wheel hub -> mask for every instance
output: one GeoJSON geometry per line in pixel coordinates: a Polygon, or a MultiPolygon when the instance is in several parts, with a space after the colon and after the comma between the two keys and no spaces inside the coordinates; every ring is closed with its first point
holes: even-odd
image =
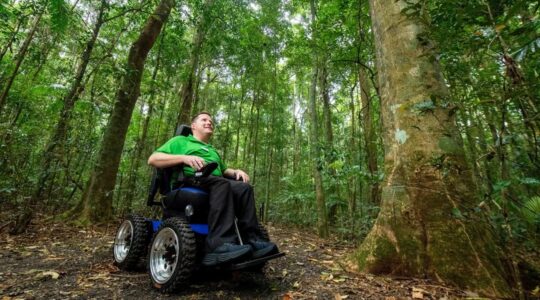
{"type": "Polygon", "coordinates": [[[152,277],[157,283],[162,284],[166,283],[172,276],[176,268],[178,261],[178,255],[180,248],[178,235],[170,228],[166,227],[158,232],[154,240],[149,258],[150,273],[152,277]]]}
{"type": "Polygon", "coordinates": [[[125,220],[121,225],[118,230],[113,247],[114,257],[117,262],[123,262],[126,258],[129,252],[132,243],[133,235],[133,225],[129,220],[125,220]]]}

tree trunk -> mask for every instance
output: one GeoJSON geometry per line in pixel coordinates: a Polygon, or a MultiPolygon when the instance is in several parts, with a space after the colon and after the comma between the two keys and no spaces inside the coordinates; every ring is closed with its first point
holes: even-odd
{"type": "Polygon", "coordinates": [[[17,55],[17,58],[15,66],[0,96],[0,115],[2,114],[4,106],[5,106],[8,95],[12,85],[18,73],[18,71],[26,55],[26,53],[35,33],[37,29],[44,11],[42,9],[35,18],[32,27],[27,35],[25,40],[22,46],[17,55]]]}
{"type": "MultiPolygon", "coordinates": [[[[227,116],[225,132],[225,140],[227,141],[231,141],[231,134],[230,132],[231,122],[237,123],[231,120],[231,115],[233,111],[233,102],[234,97],[230,96],[229,97],[229,101],[227,111],[227,116]]],[[[226,142],[223,147],[222,158],[223,156],[223,161],[227,161],[228,157],[229,157],[228,153],[230,144],[230,142],[226,142]]]]}
{"type": "MultiPolygon", "coordinates": [[[[351,122],[351,126],[349,140],[349,148],[348,163],[350,166],[354,166],[358,164],[357,155],[358,154],[354,152],[358,150],[357,148],[356,117],[357,119],[356,113],[355,96],[356,84],[350,91],[350,99],[349,106],[351,122]]],[[[355,233],[355,218],[357,198],[357,192],[358,176],[354,173],[348,181],[347,180],[347,185],[349,193],[348,198],[348,211],[350,226],[351,233],[355,233]]]]}
{"type": "Polygon", "coordinates": [[[323,238],[328,236],[328,218],[326,208],[325,197],[322,178],[322,165],[319,141],[318,138],[318,118],[316,106],[317,92],[318,64],[318,54],[316,42],[317,42],[316,35],[317,31],[315,21],[316,23],[316,0],[310,0],[311,17],[312,39],[312,58],[313,62],[312,71],[312,78],[309,95],[310,101],[310,105],[309,105],[311,121],[310,132],[312,164],[312,169],[315,187],[317,212],[317,227],[319,236],[323,237],[323,238]]]}
{"type": "Polygon", "coordinates": [[[142,128],[142,132],[140,136],[137,140],[130,170],[128,177],[127,184],[128,188],[124,198],[126,203],[127,211],[131,212],[132,203],[137,187],[138,172],[140,164],[143,159],[142,155],[147,141],[149,125],[154,112],[155,84],[160,65],[162,52],[163,40],[165,33],[165,29],[163,29],[157,54],[152,75],[150,93],[148,104],[147,112],[144,118],[142,128]]]}
{"type": "MultiPolygon", "coordinates": [[[[0,63],[7,52],[12,46],[13,42],[14,42],[16,37],[19,32],[21,25],[22,22],[21,19],[19,19],[16,25],[15,29],[12,34],[8,41],[2,48],[2,50],[0,50],[0,63]]],[[[0,72],[0,78],[2,74],[0,72]]]]}
{"type": "MultiPolygon", "coordinates": [[[[43,162],[37,186],[33,194],[25,206],[22,214],[18,217],[15,225],[10,234],[19,234],[25,231],[27,226],[33,217],[33,213],[36,209],[36,205],[41,201],[48,186],[47,184],[57,175],[58,168],[64,156],[64,145],[69,128],[69,124],[74,106],[83,88],[82,83],[93,49],[103,22],[103,18],[105,10],[107,4],[105,0],[102,0],[101,5],[95,25],[91,36],[87,43],[81,57],[81,61],[77,69],[77,71],[70,89],[63,99],[63,107],[55,130],[47,147],[43,153],[43,162]]],[[[52,183],[47,190],[51,191],[52,183]]]]}
{"type": "MultiPolygon", "coordinates": [[[[374,111],[370,94],[370,86],[366,75],[365,64],[361,63],[360,62],[358,70],[358,80],[362,107],[360,112],[362,123],[367,168],[370,174],[370,188],[369,199],[372,205],[380,205],[380,188],[378,176],[378,164],[377,141],[377,137],[373,122],[374,111]]],[[[357,37],[360,47],[368,47],[365,43],[365,33],[362,21],[362,4],[360,0],[358,2],[358,28],[357,37]]],[[[359,48],[357,61],[362,62],[359,48]]]]}
{"type": "Polygon", "coordinates": [[[252,159],[253,157],[253,171],[251,172],[252,176],[251,183],[256,186],[257,167],[258,153],[258,134],[259,130],[260,114],[260,109],[259,105],[256,104],[256,115],[254,131],[254,138],[250,143],[251,146],[252,144],[252,148],[251,152],[253,153],[252,159]]]}
{"type": "Polygon", "coordinates": [[[148,19],[138,38],[131,46],[126,67],[126,72],[116,96],[116,100],[108,123],[106,127],[102,144],[95,167],[87,184],[82,199],[82,209],[79,213],[79,221],[83,224],[87,224],[109,220],[112,216],[112,199],[117,173],[126,136],[133,110],[140,93],[140,85],[147,55],[154,44],[174,4],[174,0],[161,0],[153,13],[148,19]]]}
{"type": "Polygon", "coordinates": [[[210,10],[214,0],[206,0],[204,4],[200,19],[198,23],[195,35],[193,36],[191,56],[188,70],[187,71],[186,78],[184,78],[180,95],[181,105],[178,117],[177,126],[181,124],[190,124],[193,104],[194,100],[194,91],[199,67],[199,63],[203,48],[203,44],[205,40],[208,20],[207,19],[207,11],[210,10]]]}
{"type": "Polygon", "coordinates": [[[46,185],[48,176],[50,175],[51,166],[58,164],[62,158],[62,154],[65,142],[68,132],[74,106],[84,88],[83,84],[83,78],[86,72],[89,61],[101,28],[103,24],[103,18],[107,4],[105,0],[102,0],[97,19],[91,36],[87,43],[81,57],[81,60],[69,92],[65,96],[63,100],[63,107],[56,127],[53,136],[49,142],[47,148],[43,154],[44,158],[43,167],[38,185],[34,195],[37,201],[41,199],[42,191],[46,185]]]}
{"type": "MultiPolygon", "coordinates": [[[[331,164],[335,158],[333,149],[334,147],[334,142],[332,124],[332,115],[329,90],[328,79],[327,57],[324,57],[322,62],[319,76],[320,84],[320,92],[323,104],[324,139],[324,153],[325,163],[329,176],[335,177],[336,173],[335,168],[331,167],[331,164]]],[[[337,201],[332,201],[328,209],[328,222],[335,225],[338,212],[338,205],[337,201]]],[[[340,196],[336,193],[338,188],[337,183],[333,182],[328,184],[326,194],[329,195],[333,195],[335,198],[340,196]]]]}
{"type": "Polygon", "coordinates": [[[377,62],[385,122],[384,136],[386,177],[382,193],[381,211],[374,226],[358,250],[357,257],[360,268],[368,272],[421,277],[428,278],[470,289],[491,297],[511,297],[512,293],[504,274],[500,252],[488,228],[487,222],[480,213],[473,211],[477,203],[471,173],[466,164],[462,142],[458,134],[453,107],[446,102],[447,91],[430,42],[426,37],[426,24],[413,14],[405,15],[408,4],[402,0],[370,0],[372,22],[376,44],[377,62]]]}

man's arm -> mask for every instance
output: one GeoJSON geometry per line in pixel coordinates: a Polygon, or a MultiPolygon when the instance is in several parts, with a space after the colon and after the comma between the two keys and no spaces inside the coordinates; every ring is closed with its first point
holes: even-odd
{"type": "Polygon", "coordinates": [[[234,169],[228,168],[223,172],[224,176],[234,178],[237,180],[241,180],[244,182],[248,183],[250,180],[250,179],[247,173],[241,170],[237,169],[234,169]]]}
{"type": "Polygon", "coordinates": [[[148,158],[148,164],[155,167],[160,168],[164,168],[173,166],[181,164],[184,164],[189,166],[196,170],[200,169],[205,165],[205,161],[201,158],[197,156],[189,155],[178,155],[170,154],[159,152],[155,152],[148,158]]]}

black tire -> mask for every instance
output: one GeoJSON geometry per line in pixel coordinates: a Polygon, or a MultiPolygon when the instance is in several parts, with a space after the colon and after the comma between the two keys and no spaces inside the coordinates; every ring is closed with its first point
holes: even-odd
{"type": "Polygon", "coordinates": [[[135,214],[132,214],[127,216],[123,222],[119,225],[113,246],[113,254],[114,262],[121,270],[133,270],[140,264],[141,259],[145,257],[147,252],[149,239],[149,232],[147,224],[143,217],[135,214]]]}
{"type": "Polygon", "coordinates": [[[177,217],[173,217],[164,221],[158,231],[153,238],[148,256],[147,263],[152,286],[159,291],[163,293],[171,293],[188,286],[194,271],[196,262],[196,241],[195,236],[189,225],[183,218],[177,217]]]}

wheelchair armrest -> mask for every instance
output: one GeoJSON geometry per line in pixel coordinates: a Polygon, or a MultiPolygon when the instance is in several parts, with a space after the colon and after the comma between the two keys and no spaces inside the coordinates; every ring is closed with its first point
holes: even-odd
{"type": "Polygon", "coordinates": [[[166,168],[154,168],[154,172],[152,178],[148,194],[147,201],[147,206],[157,205],[161,206],[161,202],[153,200],[158,192],[162,195],[169,193],[171,189],[170,184],[173,173],[178,170],[182,175],[183,171],[182,165],[175,166],[166,168]]]}
{"type": "MultiPolygon", "coordinates": [[[[154,200],[157,193],[164,195],[168,194],[171,190],[170,183],[174,172],[178,170],[178,176],[175,180],[180,184],[184,184],[183,164],[182,164],[167,168],[155,168],[152,178],[151,183],[148,194],[147,202],[147,206],[159,205],[160,207],[162,203],[154,200]]],[[[196,180],[199,178],[209,176],[219,165],[215,162],[211,162],[206,165],[200,170],[196,172],[193,178],[196,180]]]]}

